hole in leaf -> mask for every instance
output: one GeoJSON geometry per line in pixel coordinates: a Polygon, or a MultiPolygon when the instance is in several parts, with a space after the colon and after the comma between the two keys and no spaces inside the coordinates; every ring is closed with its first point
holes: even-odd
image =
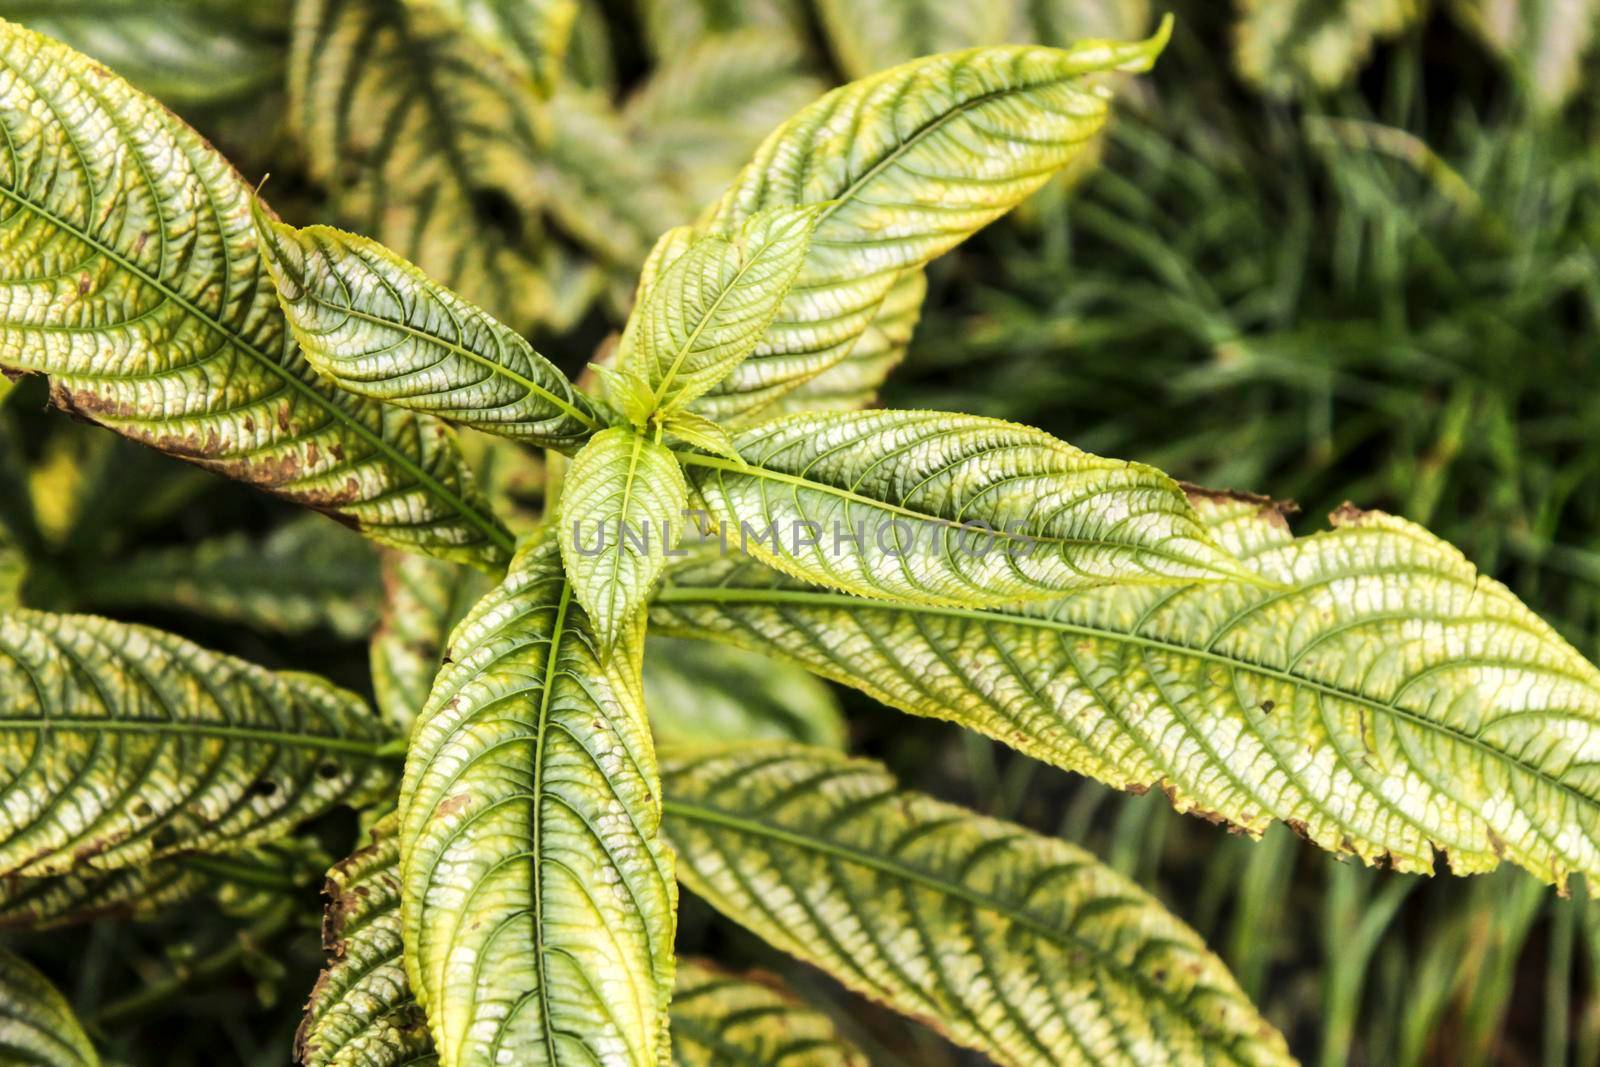
{"type": "Polygon", "coordinates": [[[271,797],[277,792],[278,788],[277,784],[270,780],[263,779],[256,782],[250,787],[251,794],[260,797],[271,797]]]}
{"type": "Polygon", "coordinates": [[[341,768],[337,763],[329,761],[321,764],[317,769],[317,773],[319,777],[325,780],[331,780],[340,776],[341,772],[341,768]]]}

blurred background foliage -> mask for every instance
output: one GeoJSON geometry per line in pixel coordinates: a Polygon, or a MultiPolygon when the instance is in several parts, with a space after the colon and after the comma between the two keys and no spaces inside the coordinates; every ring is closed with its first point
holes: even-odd
{"type": "MultiPolygon", "coordinates": [[[[67,40],[153,93],[211,137],[291,222],[332,222],[376,236],[515,325],[573,374],[603,349],[626,313],[638,264],[658,231],[693,218],[771,126],[831,85],[923,53],[983,43],[1142,35],[1169,5],[1179,30],[1153,76],[1125,85],[1095,169],[1049,187],[1017,214],[932,266],[923,317],[884,403],[964,410],[1037,424],[1089,450],[1151,462],[1191,481],[1297,499],[1307,529],[1346,498],[1423,521],[1516,591],[1590,657],[1600,656],[1600,133],[1592,43],[1598,0],[1181,0],[884,0],[0,0],[0,14],[67,40]],[[486,33],[484,11],[537,12],[517,33],[486,33]]],[[[910,719],[729,651],[658,646],[649,677],[652,716],[662,734],[798,736],[882,757],[912,786],[1081,842],[1149,887],[1206,936],[1308,1064],[1600,1065],[1600,904],[1559,899],[1520,873],[1426,880],[1336,862],[1279,827],[1256,843],[1171,811],[1163,796],[1122,797],[940,724],[910,719]]],[[[438,632],[471,600],[472,584],[441,565],[386,558],[330,523],[47,412],[37,381],[0,390],[0,591],[20,584],[25,604],[152,622],[270,666],[308,669],[401,706],[428,684],[438,632]]],[[[163,874],[200,902],[121,922],[3,935],[58,978],[115,1063],[281,1065],[318,964],[316,890],[329,856],[346,852],[358,828],[332,819],[293,842],[163,874]]],[[[941,1067],[971,1060],[927,1032],[859,1004],[685,901],[681,946],[781,971],[886,1067],[941,1067]]],[[[476,439],[470,445],[503,513],[536,522],[547,476],[538,457],[476,439]]]]}

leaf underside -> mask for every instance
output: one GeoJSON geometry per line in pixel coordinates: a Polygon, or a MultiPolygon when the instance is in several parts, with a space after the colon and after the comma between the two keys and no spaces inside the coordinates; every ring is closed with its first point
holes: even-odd
{"type": "Polygon", "coordinates": [[[307,674],[274,673],[155,630],[94,618],[17,610],[0,618],[0,874],[40,875],[84,868],[115,869],[186,850],[239,846],[276,837],[343,802],[360,806],[393,787],[394,774],[376,753],[390,735],[355,696],[307,674]]]}
{"type": "Polygon", "coordinates": [[[347,395],[319,378],[299,354],[285,326],[259,256],[249,217],[250,190],[220,156],[161,106],[66,47],[8,23],[0,25],[0,122],[9,148],[0,157],[0,276],[7,286],[0,307],[0,367],[49,374],[57,405],[147,444],[336,516],[387,544],[479,563],[505,558],[511,540],[478,497],[449,430],[436,422],[347,395]]]}
{"type": "Polygon", "coordinates": [[[552,544],[519,555],[504,585],[481,601],[453,635],[449,659],[414,730],[402,796],[400,836],[407,973],[427,1014],[445,1067],[487,1067],[509,1057],[519,1064],[567,1065],[598,1060],[651,1067],[665,1054],[676,900],[670,855],[658,840],[659,796],[655,761],[638,682],[642,619],[637,621],[603,667],[584,612],[574,600],[552,544]]]}
{"type": "Polygon", "coordinates": [[[1414,872],[1431,872],[1440,849],[1458,874],[1489,870],[1504,858],[1557,885],[1571,872],[1600,875],[1600,674],[1498,583],[1479,574],[1457,551],[1412,524],[1375,513],[1340,512],[1331,531],[1294,539],[1278,510],[1259,500],[1201,496],[1196,501],[1221,543],[1282,589],[1236,582],[1168,589],[1126,587],[1091,591],[1027,608],[975,610],[875,604],[811,588],[735,560],[672,571],[652,617],[658,629],[771,650],[902,710],[958,722],[1048,762],[1136,792],[1159,784],[1179,807],[1259,833],[1280,819],[1322,847],[1414,872]]]}
{"type": "Polygon", "coordinates": [[[685,886],[770,943],[824,969],[849,987],[925,1022],[1001,1064],[1049,1067],[1166,1064],[1290,1064],[1284,1040],[1263,1020],[1203,941],[1138,887],[1072,845],[901,790],[880,766],[819,749],[777,743],[666,751],[663,764],[668,829],[685,886]]]}

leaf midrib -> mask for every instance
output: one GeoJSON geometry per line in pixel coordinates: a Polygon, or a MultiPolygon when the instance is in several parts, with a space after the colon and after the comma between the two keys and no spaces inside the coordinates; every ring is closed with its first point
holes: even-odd
{"type": "Polygon", "coordinates": [[[190,722],[179,720],[112,720],[81,716],[65,717],[34,717],[0,716],[0,733],[48,733],[56,730],[86,733],[129,733],[156,736],[211,737],[227,740],[251,741],[345,753],[376,760],[384,759],[382,751],[389,743],[382,741],[364,741],[234,725],[190,722]]]}
{"type": "Polygon", "coordinates": [[[341,407],[333,403],[256,346],[203,311],[186,297],[95,237],[5,185],[0,184],[0,194],[54,226],[67,232],[175,303],[194,319],[215,332],[281,380],[293,390],[345,426],[349,432],[364,440],[381,455],[411,476],[418,483],[473,525],[495,546],[509,553],[516,547],[511,537],[457,494],[449,490],[380,435],[372,432],[341,407]]]}
{"type": "MultiPolygon", "coordinates": [[[[1079,538],[1015,532],[990,526],[976,526],[871,497],[826,483],[768,468],[758,462],[737,464],[718,457],[678,450],[672,450],[682,465],[709,468],[759,480],[766,479],[886,512],[920,522],[1021,544],[1036,545],[1104,547],[1121,543],[1132,551],[1162,558],[1181,565],[1207,570],[1225,580],[1248,580],[1254,576],[1260,584],[1267,584],[1265,580],[1244,572],[1232,573],[1200,561],[1186,559],[1161,547],[1115,542],[1092,538],[1079,538]]],[[[1173,585],[1207,580],[1202,578],[1182,578],[1153,574],[1148,577],[1119,579],[1117,584],[1148,585],[1173,585]]]]}
{"type": "Polygon", "coordinates": [[[1449,725],[1390,704],[1285,670],[1238,659],[1208,650],[1118,630],[1104,629],[1039,617],[979,609],[915,604],[884,600],[867,601],[850,595],[798,590],[759,590],[667,586],[659,591],[655,600],[667,603],[748,603],[760,605],[788,604],[842,609],[849,612],[878,611],[935,615],[981,623],[1038,628],[1196,658],[1203,661],[1268,677],[1294,687],[1311,689],[1324,696],[1345,700],[1399,719],[1475,749],[1520,770],[1592,809],[1600,809],[1600,799],[1589,797],[1556,778],[1449,725]]]}

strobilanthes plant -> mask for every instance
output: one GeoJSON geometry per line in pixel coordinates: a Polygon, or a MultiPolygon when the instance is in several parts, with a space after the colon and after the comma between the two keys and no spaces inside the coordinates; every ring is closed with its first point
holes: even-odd
{"type": "MultiPolygon", "coordinates": [[[[1288,1048],[1201,939],[1148,894],[1077,847],[900,788],[885,770],[827,742],[653,739],[642,664],[644,632],[726,643],[804,668],[909,713],[952,721],[1039,759],[1255,834],[1282,820],[1320,847],[1405,871],[1475,873],[1509,861],[1551,884],[1600,873],[1600,674],[1513,596],[1416,524],[1346,506],[1324,531],[1295,537],[1285,504],[1180,484],[1152,467],[1089,455],[1039,430],[974,415],[867,407],[904,351],[923,297],[923,267],[1075,164],[1106,122],[1112,76],[1147,70],[1167,40],[978,48],[914,60],[831,91],[775,129],[723,194],[692,222],[662,234],[644,264],[626,328],[581,390],[515,330],[374,240],[325,227],[291,227],[198,134],[105,69],[41,35],[4,23],[0,39],[0,367],[45,376],[57,408],[314,509],[399,552],[469,564],[484,578],[406,573],[483,587],[447,640],[407,615],[390,618],[401,645],[375,664],[382,712],[317,676],[266,670],[145,627],[11,606],[0,620],[0,875],[42,922],[153,900],[211,856],[265,847],[337,805],[362,811],[373,841],[330,872],[326,971],[312,992],[295,1054],[306,1065],[863,1064],[862,1054],[788,992],[673,955],[679,884],[766,941],[1001,1064],[1290,1063],[1288,1048]],[[515,539],[469,471],[455,427],[507,438],[558,472],[539,528],[515,539]]],[[[93,1064],[97,1054],[58,993],[18,957],[0,955],[0,1044],[31,1064],[93,1064]]]]}

